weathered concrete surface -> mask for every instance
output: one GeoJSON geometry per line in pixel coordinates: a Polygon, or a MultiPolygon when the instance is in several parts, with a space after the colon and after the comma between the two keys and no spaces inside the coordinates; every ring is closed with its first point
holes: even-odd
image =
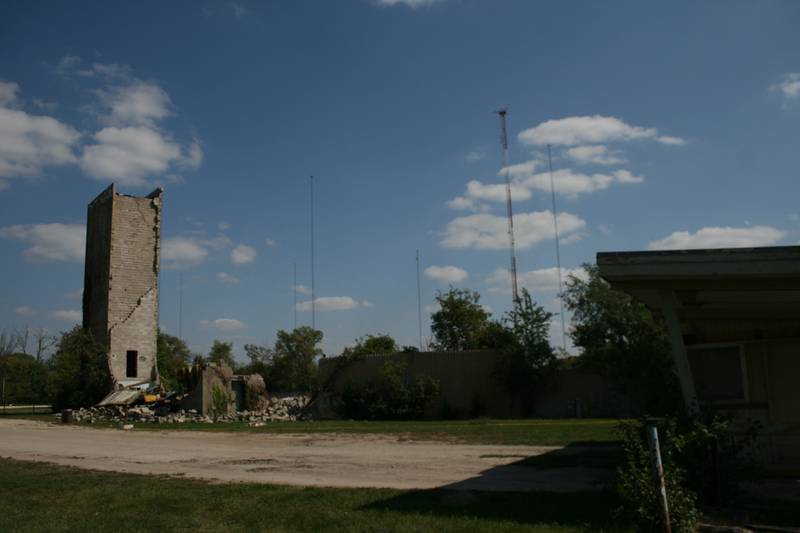
{"type": "Polygon", "coordinates": [[[311,486],[422,489],[444,487],[459,490],[517,491],[530,490],[565,492],[598,489],[601,482],[608,479],[610,471],[601,469],[569,468],[543,470],[511,464],[525,457],[549,452],[559,448],[548,447],[450,444],[435,442],[408,442],[397,436],[379,435],[308,434],[284,435],[174,431],[140,432],[67,426],[22,420],[0,420],[0,457],[46,462],[92,469],[143,474],[172,475],[226,482],[254,482],[311,486]]]}
{"type": "Polygon", "coordinates": [[[95,338],[107,346],[110,370],[115,382],[146,381],[156,375],[156,345],[158,321],[158,284],[162,190],[158,188],[146,197],[134,197],[117,193],[113,184],[88,205],[84,293],[84,327],[92,331],[95,338]],[[136,352],[136,376],[127,376],[127,351],[136,352]]]}

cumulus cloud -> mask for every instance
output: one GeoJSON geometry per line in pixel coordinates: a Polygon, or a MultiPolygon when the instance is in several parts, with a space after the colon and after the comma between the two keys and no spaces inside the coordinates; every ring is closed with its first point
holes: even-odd
{"type": "Polygon", "coordinates": [[[16,225],[0,227],[0,237],[20,240],[30,245],[23,253],[24,258],[32,262],[67,261],[83,261],[85,253],[85,225],[79,224],[46,223],[46,224],[16,225]]]}
{"type": "Polygon", "coordinates": [[[567,156],[580,164],[587,164],[610,165],[625,163],[626,159],[620,156],[617,152],[609,150],[606,146],[598,145],[590,145],[588,146],[578,146],[569,148],[566,152],[567,156]]]}
{"type": "MultiPolygon", "coordinates": [[[[517,278],[519,286],[526,289],[532,293],[543,291],[558,291],[558,267],[547,268],[522,272],[518,272],[517,278]]],[[[511,293],[511,280],[509,270],[504,268],[497,268],[494,272],[487,277],[485,281],[488,286],[488,291],[492,293],[511,293]]],[[[588,273],[581,267],[571,269],[561,268],[561,272],[562,282],[566,282],[570,275],[583,280],[588,279],[588,273]]]]}
{"type": "Polygon", "coordinates": [[[15,103],[17,99],[17,93],[19,89],[19,85],[15,82],[7,82],[0,79],[0,107],[6,107],[15,103]]]}
{"type": "Polygon", "coordinates": [[[462,282],[468,278],[468,272],[460,267],[452,266],[441,266],[433,265],[428,267],[424,270],[424,274],[427,278],[440,283],[449,284],[462,282]]]}
{"type": "Polygon", "coordinates": [[[274,240],[270,238],[266,238],[264,241],[265,245],[271,247],[277,246],[277,241],[274,240]]]}
{"type": "Polygon", "coordinates": [[[85,173],[98,180],[112,179],[122,184],[132,186],[143,186],[151,184],[145,179],[154,174],[164,173],[170,166],[181,159],[181,149],[178,144],[170,140],[156,130],[145,127],[129,127],[125,128],[107,127],[94,134],[95,144],[84,147],[80,164],[85,173]]]}
{"type": "Polygon", "coordinates": [[[246,324],[236,319],[228,318],[219,318],[214,320],[204,320],[200,321],[200,325],[204,327],[209,327],[218,331],[226,332],[238,330],[246,328],[246,324]]]}
{"type": "Polygon", "coordinates": [[[173,268],[177,269],[186,268],[197,265],[205,261],[209,254],[207,248],[199,241],[190,237],[183,237],[180,236],[163,239],[161,247],[161,260],[165,268],[173,268]]]}
{"type": "MultiPolygon", "coordinates": [[[[441,244],[447,248],[470,248],[490,250],[506,249],[508,245],[507,217],[488,214],[475,214],[456,218],[449,222],[442,237],[441,244]]],[[[545,239],[554,238],[553,217],[552,212],[548,210],[528,213],[521,213],[514,216],[516,244],[519,249],[529,248],[545,239]]],[[[560,235],[567,237],[585,228],[586,222],[578,216],[566,212],[558,213],[558,223],[560,235]]]]}
{"type": "Polygon", "coordinates": [[[35,316],[37,313],[37,311],[27,306],[20,306],[22,307],[17,307],[15,310],[15,314],[22,316],[35,316]]]}
{"type": "Polygon", "coordinates": [[[220,282],[228,284],[238,284],[240,281],[240,279],[232,275],[225,272],[217,272],[217,278],[220,282]]]}
{"type": "Polygon", "coordinates": [[[240,244],[233,248],[230,255],[232,263],[237,265],[250,263],[254,261],[257,253],[255,248],[251,246],[240,244]]]}
{"type": "Polygon", "coordinates": [[[171,107],[171,101],[167,93],[155,83],[135,80],[127,84],[114,86],[96,91],[104,112],[100,117],[101,122],[110,126],[123,126],[134,125],[152,127],[159,121],[172,114],[171,107]]]}
{"type": "MultiPolygon", "coordinates": [[[[371,303],[365,300],[360,301],[356,300],[349,296],[339,296],[335,297],[320,297],[315,299],[315,310],[320,311],[333,311],[350,310],[359,308],[372,307],[371,303]]],[[[297,303],[296,308],[299,311],[312,311],[312,304],[311,300],[297,303]]]]}
{"type": "Polygon", "coordinates": [[[794,72],[792,73],[787,73],[782,81],[770,87],[770,91],[781,93],[784,98],[785,103],[795,99],[800,98],[800,72],[794,72]]]}
{"type": "MultiPolygon", "coordinates": [[[[467,189],[464,195],[449,201],[447,204],[450,208],[455,209],[483,210],[481,201],[497,202],[506,202],[506,185],[498,183],[494,184],[486,184],[476,180],[472,180],[467,183],[467,189]]],[[[511,192],[512,200],[517,201],[526,200],[531,198],[531,192],[526,188],[515,183],[511,185],[511,192]]]]}
{"type": "MultiPolygon", "coordinates": [[[[630,171],[622,169],[614,171],[608,174],[598,173],[588,175],[566,168],[553,171],[553,187],[558,194],[574,198],[581,194],[591,193],[606,189],[614,183],[627,184],[640,183],[644,181],[644,177],[634,175],[630,171]]],[[[517,178],[516,185],[521,188],[533,189],[545,192],[551,192],[551,184],[549,171],[517,178]]]]}
{"type": "Polygon", "coordinates": [[[753,247],[774,245],[784,237],[787,233],[769,226],[754,226],[744,228],[722,227],[704,227],[694,233],[686,231],[675,232],[664,238],[649,243],[648,248],[654,250],[713,248],[726,248],[753,247]]]}
{"type": "Polygon", "coordinates": [[[552,145],[559,146],[574,146],[592,144],[604,144],[610,142],[621,142],[645,139],[649,139],[668,144],[676,144],[677,137],[668,137],[666,141],[659,137],[658,129],[631,125],[616,117],[595,115],[593,116],[576,116],[546,121],[532,128],[526,129],[519,134],[518,138],[523,144],[537,146],[552,145]]]}
{"type": "Polygon", "coordinates": [[[49,116],[31,115],[23,111],[11,108],[17,99],[18,84],[11,82],[0,82],[0,178],[38,176],[44,166],[74,163],[77,159],[73,150],[81,136],[75,129],[49,116]]]}
{"type": "Polygon", "coordinates": [[[56,310],[50,314],[50,317],[55,320],[63,321],[68,322],[81,322],[83,317],[81,310],[56,310]]]}
{"type": "Polygon", "coordinates": [[[311,288],[301,284],[299,284],[294,286],[294,290],[298,293],[302,294],[309,295],[312,293],[311,288]]]}
{"type": "Polygon", "coordinates": [[[470,152],[465,155],[465,160],[468,162],[475,162],[484,159],[486,156],[486,152],[483,150],[475,150],[470,152]]]}

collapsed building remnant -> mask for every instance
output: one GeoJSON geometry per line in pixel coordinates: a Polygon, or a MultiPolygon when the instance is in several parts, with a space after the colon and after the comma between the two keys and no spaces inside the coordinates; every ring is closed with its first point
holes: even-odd
{"type": "Polygon", "coordinates": [[[226,413],[236,411],[262,411],[266,408],[268,397],[265,383],[261,375],[234,375],[232,369],[224,362],[198,362],[180,371],[178,377],[181,388],[186,392],[179,401],[180,408],[187,410],[194,410],[204,415],[211,413],[215,408],[215,389],[228,399],[226,413]]]}
{"type": "Polygon", "coordinates": [[[158,325],[158,284],[162,190],[158,188],[144,198],[118,194],[113,183],[88,205],[83,306],[83,326],[106,348],[109,369],[115,388],[154,385],[159,381],[156,358],[158,325]]]}

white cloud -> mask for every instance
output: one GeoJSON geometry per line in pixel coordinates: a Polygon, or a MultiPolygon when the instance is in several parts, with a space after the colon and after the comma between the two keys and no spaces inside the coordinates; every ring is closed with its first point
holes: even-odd
{"type": "Polygon", "coordinates": [[[189,237],[180,236],[163,239],[161,247],[161,260],[164,268],[171,269],[181,269],[195,266],[205,261],[209,255],[209,251],[202,241],[189,237]]]}
{"type": "MultiPolygon", "coordinates": [[[[359,301],[347,296],[339,296],[335,297],[319,297],[314,300],[316,311],[333,311],[348,310],[360,308],[371,307],[371,303],[367,301],[359,301]]],[[[312,311],[312,301],[305,301],[297,304],[296,307],[298,311],[312,311]]]]}
{"type": "Polygon", "coordinates": [[[274,240],[269,238],[266,238],[264,242],[266,246],[272,247],[277,246],[277,241],[274,240]]]}
{"type": "Polygon", "coordinates": [[[25,242],[31,246],[23,252],[23,257],[32,262],[65,261],[83,261],[85,253],[85,237],[86,233],[85,226],[81,224],[48,223],[47,224],[13,225],[0,228],[0,237],[16,239],[25,242]]]}
{"type": "Polygon", "coordinates": [[[389,7],[393,6],[402,5],[412,8],[428,7],[436,3],[442,2],[444,0],[374,0],[377,5],[382,6],[389,7]]]}
{"type": "MultiPolygon", "coordinates": [[[[446,203],[451,209],[458,209],[483,210],[481,201],[500,202],[506,202],[506,188],[505,184],[485,184],[476,180],[472,180],[467,183],[467,189],[464,195],[456,198],[446,203]]],[[[527,200],[531,198],[531,192],[526,188],[515,183],[511,184],[511,192],[512,200],[517,201],[527,200]]]]}
{"type": "Polygon", "coordinates": [[[682,145],[686,144],[686,140],[678,137],[670,136],[660,136],[656,138],[660,143],[668,145],[682,145]]]}
{"type": "Polygon", "coordinates": [[[432,314],[439,311],[441,307],[438,302],[434,302],[433,304],[428,304],[424,306],[423,310],[429,314],[432,314]]]}
{"type": "Polygon", "coordinates": [[[123,128],[109,127],[101,130],[94,135],[96,144],[85,146],[81,160],[81,167],[88,175],[99,180],[113,179],[122,184],[133,186],[144,186],[150,184],[145,178],[153,174],[164,173],[172,163],[177,162],[181,156],[181,150],[179,145],[165,137],[156,130],[145,127],[129,127],[123,128]]]}
{"type": "Polygon", "coordinates": [[[240,281],[240,279],[236,277],[225,272],[218,272],[217,275],[217,279],[223,283],[232,284],[238,284],[240,281]]]}
{"type": "Polygon", "coordinates": [[[58,310],[51,313],[50,316],[52,319],[61,321],[70,322],[81,322],[83,317],[81,310],[58,310]]]}
{"type": "MultiPolygon", "coordinates": [[[[532,293],[543,291],[558,291],[558,267],[547,268],[523,272],[518,272],[517,278],[519,286],[526,289],[532,293]]],[[[488,291],[494,293],[511,293],[511,283],[509,270],[504,268],[498,268],[485,279],[486,283],[489,287],[488,291]]],[[[570,275],[584,280],[588,279],[588,274],[582,267],[571,269],[561,268],[562,283],[566,281],[570,275]]]]}
{"type": "Polygon", "coordinates": [[[224,221],[220,221],[217,226],[219,230],[224,231],[231,229],[231,225],[228,223],[224,221]]]}
{"type": "MultiPolygon", "coordinates": [[[[606,189],[615,182],[625,184],[640,183],[644,181],[643,177],[634,175],[626,170],[618,170],[608,174],[596,173],[591,175],[575,172],[567,168],[553,171],[553,185],[557,193],[569,197],[574,198],[581,194],[590,193],[606,189]]],[[[518,182],[519,186],[531,188],[546,192],[551,190],[550,173],[542,172],[522,179],[518,182]]]]}
{"type": "Polygon", "coordinates": [[[22,306],[15,309],[15,314],[22,316],[33,316],[37,314],[37,311],[27,306],[22,306]]]}
{"type": "Polygon", "coordinates": [[[99,119],[106,125],[120,127],[133,125],[140,126],[153,127],[155,123],[172,114],[171,107],[171,101],[167,93],[155,83],[144,82],[139,80],[135,80],[128,84],[98,90],[96,93],[105,112],[99,119]]]}
{"type": "Polygon", "coordinates": [[[601,144],[611,142],[621,142],[642,139],[651,139],[667,144],[674,144],[678,138],[674,137],[659,138],[657,129],[631,125],[618,118],[596,115],[592,116],[576,116],[546,121],[532,128],[522,131],[517,138],[524,144],[538,146],[550,144],[555,145],[572,146],[590,144],[601,144]]]}
{"type": "Polygon", "coordinates": [[[611,165],[625,163],[626,159],[622,157],[616,152],[610,151],[606,146],[598,145],[589,145],[587,146],[578,146],[567,149],[566,154],[578,163],[583,164],[588,164],[611,165]]]}
{"type": "Polygon", "coordinates": [[[530,175],[534,173],[541,163],[536,160],[529,160],[529,161],[512,165],[501,168],[497,175],[500,176],[504,176],[507,170],[511,179],[519,179],[530,175]]]}
{"type": "Polygon", "coordinates": [[[301,284],[299,284],[294,286],[294,290],[298,293],[302,294],[309,295],[312,293],[311,288],[301,284]]]}
{"type": "Polygon", "coordinates": [[[240,244],[232,249],[230,256],[232,263],[237,265],[250,263],[254,261],[257,253],[255,248],[251,246],[240,244]]]}
{"type": "Polygon", "coordinates": [[[675,232],[663,239],[657,240],[649,243],[648,248],[654,250],[713,248],[730,248],[768,246],[775,244],[785,236],[785,232],[769,226],[756,226],[743,228],[721,227],[705,227],[694,233],[686,231],[675,232]]]}
{"type": "Polygon", "coordinates": [[[29,176],[36,176],[40,174],[43,167],[50,165],[61,165],[75,162],[76,158],[73,152],[73,148],[81,136],[75,129],[51,117],[31,115],[23,111],[6,107],[16,99],[17,83],[6,83],[0,86],[0,138],[0,177],[29,176]]]}
{"type": "Polygon", "coordinates": [[[199,140],[194,139],[185,154],[181,158],[180,164],[185,167],[192,169],[198,169],[201,165],[204,158],[204,154],[199,140]]]}
{"type": "Polygon", "coordinates": [[[786,103],[790,100],[800,97],[800,72],[795,72],[793,73],[787,73],[784,78],[780,83],[771,86],[770,90],[774,92],[780,92],[783,96],[786,103]]]}
{"type": "Polygon", "coordinates": [[[13,105],[17,99],[17,93],[19,89],[19,85],[15,82],[8,82],[0,80],[0,107],[5,107],[13,105]]]}
{"type": "Polygon", "coordinates": [[[447,284],[454,283],[458,283],[462,282],[468,278],[468,272],[461,268],[454,266],[439,266],[434,265],[427,267],[424,271],[424,275],[428,278],[434,281],[447,284]]]}
{"type": "Polygon", "coordinates": [[[475,150],[466,154],[465,159],[468,162],[475,162],[484,159],[486,156],[486,152],[483,150],[475,150]]]}
{"type": "MultiPolygon", "coordinates": [[[[449,222],[440,242],[445,248],[472,248],[490,250],[504,249],[508,247],[507,222],[507,217],[488,214],[476,214],[463,217],[459,217],[449,222]]],[[[521,213],[514,216],[514,220],[516,244],[519,249],[526,249],[544,240],[554,237],[553,220],[552,212],[548,210],[528,213],[521,213]]],[[[586,226],[585,221],[573,214],[563,212],[558,214],[558,223],[560,235],[565,237],[582,229],[586,226]]]]}
{"type": "Polygon", "coordinates": [[[216,330],[225,332],[238,330],[246,328],[246,324],[236,319],[228,318],[219,318],[212,321],[206,320],[200,321],[201,326],[208,327],[216,330]]]}

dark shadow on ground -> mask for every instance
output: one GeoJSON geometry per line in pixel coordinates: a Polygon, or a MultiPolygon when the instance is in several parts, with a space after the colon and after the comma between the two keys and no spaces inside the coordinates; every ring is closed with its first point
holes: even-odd
{"type": "Polygon", "coordinates": [[[620,444],[574,443],[563,448],[539,455],[523,457],[511,463],[490,468],[471,478],[435,489],[410,492],[367,505],[364,509],[438,515],[450,517],[468,517],[509,521],[521,524],[535,524],[548,523],[580,527],[592,531],[626,529],[615,524],[614,510],[620,505],[612,489],[615,468],[623,458],[620,444]]]}

